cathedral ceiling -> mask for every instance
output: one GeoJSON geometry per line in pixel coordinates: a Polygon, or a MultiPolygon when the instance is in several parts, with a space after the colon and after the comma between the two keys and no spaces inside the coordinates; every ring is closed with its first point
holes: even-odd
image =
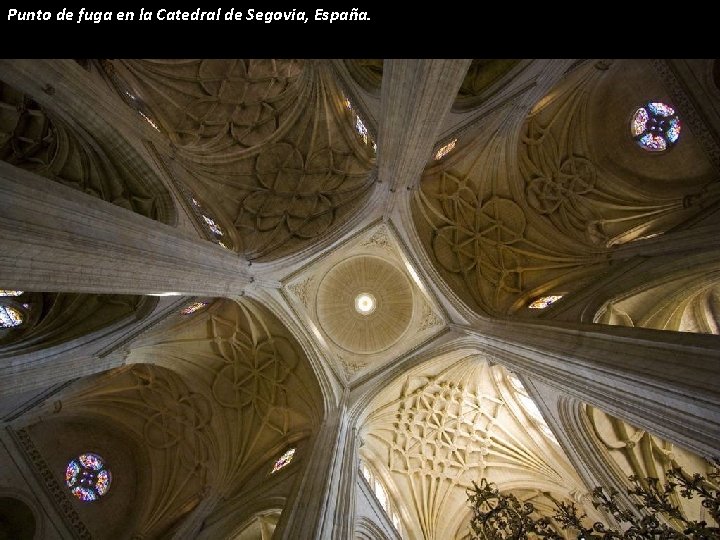
{"type": "Polygon", "coordinates": [[[164,189],[161,184],[136,155],[134,160],[127,157],[134,153],[126,142],[120,140],[117,134],[110,136],[93,131],[66,118],[61,113],[41,106],[30,96],[0,80],[0,159],[18,167],[24,168],[50,179],[153,219],[168,223],[173,219],[166,209],[164,189]]]}
{"type": "Polygon", "coordinates": [[[345,98],[325,66],[311,61],[272,60],[205,60],[201,61],[126,61],[113,63],[113,72],[126,82],[134,97],[142,100],[160,129],[169,137],[177,157],[190,176],[191,188],[231,232],[235,248],[252,260],[271,260],[297,251],[336,229],[356,213],[371,194],[374,181],[369,173],[375,161],[373,149],[354,131],[352,114],[345,105],[345,98]]]}
{"type": "MultiPolygon", "coordinates": [[[[454,106],[458,110],[465,110],[475,107],[484,101],[502,86],[501,82],[505,77],[507,82],[511,78],[510,73],[516,74],[516,68],[522,68],[523,61],[515,59],[474,59],[471,64],[460,88],[454,106]]],[[[353,59],[344,61],[346,67],[356,83],[364,90],[374,95],[379,95],[382,81],[383,69],[383,59],[353,59]]]]}
{"type": "Polygon", "coordinates": [[[46,461],[57,484],[64,483],[63,470],[69,458],[91,449],[111,463],[116,482],[104,502],[105,511],[100,515],[73,498],[72,504],[93,534],[103,535],[104,527],[117,527],[119,538],[133,530],[152,538],[165,533],[207,496],[233,500],[253,475],[268,475],[273,459],[289,443],[298,443],[312,434],[322,418],[321,392],[300,348],[279,322],[262,307],[250,301],[237,302],[224,300],[171,328],[146,336],[130,355],[128,366],[85,381],[55,402],[55,413],[40,424],[33,424],[23,430],[46,461]],[[133,524],[123,523],[127,515],[133,516],[133,524]]]}
{"type": "MultiPolygon", "coordinates": [[[[586,413],[594,435],[607,455],[618,476],[626,483],[629,476],[634,475],[641,479],[658,478],[662,484],[666,481],[665,472],[673,468],[682,468],[687,475],[698,473],[705,475],[712,470],[708,462],[696,455],[682,448],[590,406],[586,406],[586,413]]],[[[709,520],[707,509],[703,508],[698,498],[690,499],[683,498],[677,491],[671,497],[672,504],[677,505],[690,520],[709,520]]]]}
{"type": "Polygon", "coordinates": [[[397,378],[380,391],[368,408],[368,414],[360,431],[361,442],[360,456],[383,481],[399,509],[408,537],[432,540],[459,538],[466,534],[469,521],[466,490],[473,482],[485,478],[525,499],[553,497],[561,499],[580,495],[584,488],[557,444],[542,429],[543,425],[523,403],[508,372],[500,366],[492,366],[480,357],[474,355],[459,361],[438,358],[397,378]]]}
{"type": "MultiPolygon", "coordinates": [[[[170,210],[166,188],[130,145],[111,126],[93,130],[83,123],[84,118],[72,118],[64,111],[37,103],[43,96],[32,96],[0,80],[0,159],[20,168],[26,169],[64,185],[150,218],[170,224],[175,218],[174,211],[170,210]]],[[[0,306],[8,306],[20,312],[24,323],[18,328],[0,329],[0,356],[12,356],[70,341],[84,335],[92,334],[103,328],[108,329],[132,315],[140,318],[150,311],[156,300],[136,295],[110,295],[28,292],[17,298],[0,297],[0,306]]]]}
{"type": "Polygon", "coordinates": [[[638,290],[627,292],[606,302],[595,316],[595,321],[600,323],[651,328],[662,330],[683,331],[716,334],[720,333],[720,278],[717,263],[709,267],[695,268],[678,276],[669,275],[659,283],[648,283],[638,290]]]}
{"type": "Polygon", "coordinates": [[[689,130],[684,130],[682,144],[660,155],[643,151],[630,138],[628,123],[635,109],[649,99],[668,100],[664,88],[649,66],[629,60],[609,64],[589,64],[574,71],[534,107],[528,116],[510,106],[478,126],[474,135],[465,135],[454,152],[427,167],[413,202],[414,222],[425,247],[445,280],[463,300],[481,313],[530,315],[525,308],[531,298],[545,294],[569,294],[608,269],[608,255],[613,247],[665,231],[679,225],[718,197],[713,169],[689,130]]]}
{"type": "MultiPolygon", "coordinates": [[[[716,175],[687,125],[681,144],[664,154],[646,154],[629,138],[628,127],[634,108],[650,99],[671,101],[647,62],[586,63],[574,69],[538,103],[508,102],[470,121],[474,110],[527,66],[515,60],[475,60],[460,88],[452,114],[465,115],[455,150],[426,166],[417,190],[408,189],[413,230],[398,234],[396,215],[340,237],[339,230],[365,212],[375,187],[375,149],[355,131],[356,121],[330,68],[318,61],[135,61],[108,62],[104,67],[130,102],[137,99],[168,143],[159,152],[178,165],[183,183],[228,233],[227,244],[251,260],[276,268],[274,298],[301,324],[339,384],[358,387],[446,332],[451,321],[441,300],[423,282],[406,239],[416,232],[435,272],[466,305],[479,314],[529,316],[526,306],[536,296],[553,293],[571,295],[608,270],[613,249],[676,228],[718,199],[716,175]],[[285,256],[306,252],[309,259],[282,270],[285,256]],[[364,314],[358,307],[364,293],[374,301],[364,314]]],[[[80,382],[60,397],[43,418],[19,431],[34,464],[57,488],[68,459],[91,448],[112,462],[117,481],[107,498],[103,519],[72,499],[71,505],[92,533],[122,535],[130,530],[151,537],[168,533],[209,494],[240,506],[245,488],[266,478],[269,461],[291,443],[300,445],[316,432],[324,418],[323,395],[304,350],[288,328],[257,300],[221,300],[189,317],[177,315],[133,341],[122,368],[80,382]]],[[[360,432],[362,457],[388,488],[411,537],[441,540],[467,535],[466,487],[483,477],[550,514],[552,498],[578,500],[585,488],[539,415],[507,370],[475,355],[462,359],[440,357],[389,379],[367,409],[360,432]]],[[[116,153],[113,145],[5,84],[0,84],[0,158],[156,220],[171,222],[153,175],[116,153]]],[[[717,333],[720,309],[716,264],[712,262],[614,293],[595,314],[595,322],[717,333]]],[[[28,324],[22,334],[0,334],[2,354],[63,342],[144,312],[152,301],[128,296],[29,293],[28,324]]],[[[647,475],[685,456],[658,439],[588,407],[588,418],[621,472],[647,475]]],[[[354,60],[345,63],[358,86],[379,96],[382,61],[354,60]]],[[[278,516],[262,514],[237,539],[268,535],[278,516]]]]}
{"type": "Polygon", "coordinates": [[[132,324],[150,312],[157,303],[156,298],[133,295],[105,295],[62,293],[43,293],[25,292],[18,297],[0,297],[0,305],[16,309],[22,314],[23,322],[18,328],[0,329],[0,357],[9,357],[67,342],[99,331],[105,328],[109,332],[116,329],[118,324],[132,324]]]}
{"type": "Polygon", "coordinates": [[[445,323],[445,316],[427,290],[418,282],[404,249],[392,229],[384,224],[378,224],[358,233],[337,249],[295,272],[284,281],[285,294],[301,317],[309,319],[333,368],[340,377],[350,383],[394,361],[441,331],[445,323]],[[357,303],[365,293],[375,304],[364,314],[357,303]]]}

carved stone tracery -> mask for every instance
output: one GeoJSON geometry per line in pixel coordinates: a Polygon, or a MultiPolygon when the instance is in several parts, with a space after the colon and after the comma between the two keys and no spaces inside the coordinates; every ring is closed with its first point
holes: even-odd
{"type": "Polygon", "coordinates": [[[178,158],[196,184],[194,190],[215,194],[214,201],[208,200],[216,214],[224,217],[223,221],[234,224],[238,238],[237,249],[251,259],[270,260],[300,249],[310,242],[330,233],[355,213],[370,194],[373,182],[369,175],[374,159],[371,149],[362,143],[350,122],[350,114],[343,103],[342,93],[325,69],[311,62],[287,60],[188,60],[184,61],[125,61],[116,65],[118,72],[144,101],[178,147],[178,158]]]}

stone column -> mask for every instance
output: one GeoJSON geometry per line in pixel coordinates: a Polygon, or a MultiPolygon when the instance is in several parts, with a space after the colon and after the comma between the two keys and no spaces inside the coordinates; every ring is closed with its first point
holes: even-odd
{"type": "Polygon", "coordinates": [[[514,322],[485,320],[470,326],[457,325],[455,329],[473,335],[490,358],[531,380],[536,379],[577,399],[593,405],[703,456],[716,456],[720,445],[720,336],[609,326],[543,322],[514,322]]]}
{"type": "Polygon", "coordinates": [[[618,247],[611,252],[610,260],[624,260],[639,256],[644,257],[664,256],[672,254],[694,253],[720,250],[720,225],[713,223],[712,224],[697,226],[690,229],[671,232],[666,233],[656,237],[644,240],[638,240],[618,247]]]}
{"type": "MultiPolygon", "coordinates": [[[[453,104],[471,61],[467,60],[389,60],[385,61],[381,95],[381,106],[378,142],[378,178],[393,193],[412,187],[418,182],[440,133],[443,120],[453,104]]],[[[386,208],[386,216],[391,212],[394,197],[389,196],[386,208]]]]}
{"type": "Polygon", "coordinates": [[[204,494],[202,501],[184,519],[181,525],[173,532],[172,540],[189,540],[197,538],[203,525],[204,521],[212,512],[220,500],[220,495],[216,492],[208,488],[204,494]]]}
{"type": "MultiPolygon", "coordinates": [[[[585,412],[584,404],[580,401],[558,392],[555,388],[538,381],[526,378],[523,384],[528,393],[538,407],[569,461],[586,486],[587,493],[582,497],[586,513],[591,511],[591,493],[596,486],[618,490],[618,499],[627,511],[640,515],[626,492],[627,486],[625,479],[615,463],[595,435],[585,412]]],[[[595,510],[607,523],[617,527],[619,524],[610,514],[595,510]]]]}
{"type": "Polygon", "coordinates": [[[349,538],[341,532],[349,529],[348,521],[351,517],[341,510],[347,506],[344,502],[353,492],[342,485],[342,479],[347,476],[347,469],[352,466],[352,444],[348,443],[351,431],[347,425],[347,409],[342,405],[329,414],[314,441],[311,455],[307,456],[308,460],[302,477],[294,493],[289,497],[275,532],[274,538],[292,540],[303,538],[314,539],[349,538]]]}
{"type": "Polygon", "coordinates": [[[247,263],[236,254],[207,241],[191,238],[176,229],[0,161],[0,243],[3,253],[0,259],[0,283],[2,288],[35,291],[128,294],[146,294],[168,292],[199,296],[227,296],[239,293],[251,280],[246,270],[247,263]]]}

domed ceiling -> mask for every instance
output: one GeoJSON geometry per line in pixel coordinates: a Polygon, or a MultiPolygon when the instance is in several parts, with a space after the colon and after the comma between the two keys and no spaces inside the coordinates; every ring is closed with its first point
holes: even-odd
{"type": "Polygon", "coordinates": [[[337,264],[326,273],[319,284],[316,309],[320,325],[330,338],[338,345],[349,352],[357,354],[371,354],[380,352],[395,344],[407,330],[413,314],[413,291],[407,275],[390,263],[373,256],[356,256],[337,264]]]}
{"type": "Polygon", "coordinates": [[[338,375],[350,383],[394,361],[443,329],[445,316],[426,287],[419,282],[404,249],[391,228],[382,223],[360,232],[338,249],[308,264],[287,278],[285,288],[286,296],[297,311],[311,320],[338,375]]]}

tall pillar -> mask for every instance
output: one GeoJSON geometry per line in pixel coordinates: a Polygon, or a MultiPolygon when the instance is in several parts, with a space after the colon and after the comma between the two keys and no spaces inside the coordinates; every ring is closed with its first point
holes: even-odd
{"type": "Polygon", "coordinates": [[[343,480],[352,464],[352,445],[347,443],[351,432],[347,425],[347,409],[342,404],[339,408],[329,414],[316,437],[302,477],[294,493],[289,497],[275,532],[274,538],[285,540],[304,538],[317,540],[349,537],[341,532],[344,526],[347,530],[349,515],[342,515],[346,499],[352,496],[352,490],[341,488],[343,480]]]}
{"type": "Polygon", "coordinates": [[[472,326],[455,327],[474,336],[490,358],[531,380],[536,379],[569,395],[590,404],[706,457],[717,456],[720,445],[720,336],[598,325],[583,325],[545,322],[541,323],[496,321],[482,321],[472,326]]]}
{"type": "MultiPolygon", "coordinates": [[[[584,502],[589,503],[593,489],[598,486],[608,489],[615,489],[618,493],[617,498],[626,510],[639,515],[631,499],[627,494],[626,480],[593,432],[582,402],[558,392],[555,388],[536,380],[526,379],[523,383],[528,393],[538,407],[569,461],[582,480],[587,490],[584,502]]],[[[606,522],[615,526],[619,525],[609,513],[603,512],[602,516],[606,522]]]]}
{"type": "Polygon", "coordinates": [[[147,294],[167,292],[199,296],[227,296],[239,293],[251,280],[245,269],[247,263],[237,255],[207,241],[191,238],[174,228],[4,163],[0,161],[0,242],[3,252],[0,262],[0,288],[54,292],[77,292],[123,294],[147,294]]]}
{"type": "MultiPolygon", "coordinates": [[[[453,104],[471,61],[467,60],[389,60],[385,61],[381,94],[381,107],[378,143],[378,179],[389,186],[388,190],[392,193],[410,188],[418,182],[440,133],[443,120],[453,104]]],[[[386,208],[386,216],[392,209],[394,196],[389,196],[386,208]]]]}
{"type": "Polygon", "coordinates": [[[656,237],[643,240],[638,240],[615,248],[610,255],[610,260],[624,260],[634,257],[664,256],[672,254],[695,253],[720,249],[720,242],[719,225],[713,224],[703,225],[684,230],[669,232],[656,237]]]}

